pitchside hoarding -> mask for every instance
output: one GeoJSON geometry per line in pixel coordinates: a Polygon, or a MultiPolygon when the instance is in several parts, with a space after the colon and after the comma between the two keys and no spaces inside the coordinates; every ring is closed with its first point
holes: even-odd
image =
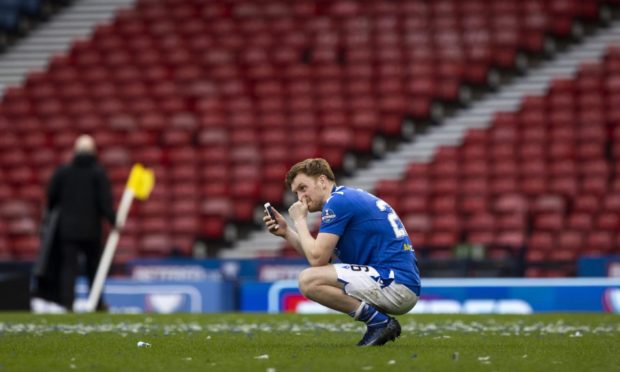
{"type": "Polygon", "coordinates": [[[207,279],[214,280],[220,279],[233,280],[248,280],[271,281],[296,279],[301,271],[308,267],[307,261],[300,259],[263,258],[265,259],[205,259],[201,260],[187,259],[147,259],[135,260],[129,263],[128,268],[129,275],[134,279],[145,280],[203,280],[207,279]]]}
{"type": "MultiPolygon", "coordinates": [[[[620,279],[604,278],[515,279],[490,278],[492,279],[428,279],[423,281],[421,299],[411,313],[493,313],[522,314],[548,312],[611,312],[620,313],[620,279]]],[[[308,300],[300,294],[296,281],[279,281],[271,283],[249,282],[242,285],[240,293],[240,310],[250,312],[283,312],[324,313],[330,310],[308,300]]]]}
{"type": "MultiPolygon", "coordinates": [[[[411,313],[465,313],[472,314],[489,313],[522,314],[550,312],[607,312],[620,313],[620,278],[495,279],[425,279],[423,283],[421,299],[411,313]]],[[[281,313],[279,312],[322,313],[332,311],[303,297],[295,280],[287,280],[271,282],[243,281],[239,283],[217,280],[167,281],[143,281],[132,279],[108,279],[104,291],[104,297],[112,312],[123,313],[225,312],[232,311],[281,313]]],[[[76,286],[78,297],[74,310],[79,311],[87,296],[87,289],[84,279],[76,286]]]]}
{"type": "MultiPolygon", "coordinates": [[[[180,312],[203,313],[227,312],[235,310],[234,283],[227,281],[214,280],[191,281],[145,281],[117,279],[107,279],[104,289],[103,295],[111,313],[176,313],[180,312]]],[[[75,309],[79,312],[87,299],[88,289],[85,280],[76,285],[77,295],[75,309]]]]}
{"type": "MultiPolygon", "coordinates": [[[[308,266],[304,260],[276,259],[248,260],[239,259],[209,260],[173,259],[169,260],[135,260],[129,269],[133,280],[119,281],[112,279],[109,283],[121,286],[106,286],[105,298],[115,312],[203,312],[236,311],[257,312],[300,312],[305,313],[326,312],[330,310],[304,298],[298,290],[296,279],[298,274],[308,266]],[[139,292],[134,286],[145,288],[143,283],[149,283],[148,291],[139,292]],[[175,286],[186,290],[171,294],[169,289],[175,286]],[[190,287],[195,288],[200,295],[192,297],[190,287]],[[204,282],[216,287],[204,288],[204,282]],[[195,305],[202,300],[202,305],[195,305]],[[219,286],[222,281],[227,283],[219,286]]],[[[421,299],[412,312],[417,313],[527,313],[560,311],[583,312],[620,312],[620,278],[592,278],[514,279],[491,278],[487,279],[424,279],[421,299]]],[[[601,275],[610,275],[617,260],[589,263],[580,274],[601,275]]],[[[87,289],[83,286],[78,288],[83,294],[87,289]]]]}

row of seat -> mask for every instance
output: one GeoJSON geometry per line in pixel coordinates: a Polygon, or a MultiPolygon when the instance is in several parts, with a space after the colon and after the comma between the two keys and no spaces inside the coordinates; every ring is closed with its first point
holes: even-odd
{"type": "MultiPolygon", "coordinates": [[[[361,79],[342,84],[336,80],[318,83],[303,79],[287,84],[272,82],[258,84],[247,90],[251,98],[232,98],[228,99],[194,96],[178,97],[181,89],[162,82],[161,89],[140,83],[125,85],[120,89],[93,90],[88,92],[85,85],[72,82],[67,86],[45,86],[45,93],[38,93],[36,88],[31,89],[29,94],[44,94],[48,97],[25,96],[25,92],[8,89],[1,114],[23,120],[34,114],[46,118],[67,116],[78,117],[104,113],[111,116],[123,113],[132,120],[137,120],[136,116],[158,112],[178,114],[169,117],[175,120],[182,117],[198,122],[209,119],[202,116],[215,116],[233,120],[236,115],[251,115],[255,116],[281,113],[288,116],[305,114],[319,117],[333,112],[337,113],[352,114],[359,110],[380,111],[393,111],[385,103],[394,95],[421,99],[445,95],[449,92],[458,93],[458,78],[434,79],[428,76],[417,78],[385,78],[372,84],[370,79],[361,79]],[[143,97],[151,88],[155,92],[153,97],[143,97]],[[331,94],[337,96],[332,102],[326,98],[331,94]]],[[[521,117],[506,115],[497,119],[515,121],[527,119],[531,126],[544,122],[546,115],[574,124],[589,119],[611,119],[618,101],[619,86],[611,78],[608,82],[608,97],[597,93],[584,94],[576,97],[568,94],[555,96],[552,102],[541,103],[542,107],[535,107],[539,104],[532,101],[532,107],[520,113],[521,117]],[[571,119],[558,110],[566,110],[579,114],[571,119]]],[[[219,91],[216,87],[209,95],[213,96],[219,91]]]]}
{"type": "MultiPolygon", "coordinates": [[[[300,68],[290,73],[298,75],[281,80],[272,80],[275,76],[269,75],[269,79],[243,82],[240,77],[232,77],[229,84],[240,84],[245,91],[252,93],[249,97],[225,95],[217,96],[226,91],[226,85],[211,81],[192,85],[166,80],[149,83],[139,81],[116,83],[99,67],[84,74],[100,71],[104,73],[98,77],[100,85],[89,87],[84,76],[73,76],[67,81],[48,81],[37,78],[24,88],[9,88],[5,96],[6,105],[27,111],[37,105],[75,105],[72,100],[77,100],[82,105],[93,104],[93,99],[107,99],[122,107],[138,102],[142,95],[147,94],[152,102],[159,102],[179,96],[188,107],[201,111],[228,111],[238,107],[248,111],[269,111],[267,104],[275,101],[285,109],[304,109],[308,106],[320,109],[347,107],[347,100],[339,106],[328,106],[323,95],[329,93],[338,95],[336,104],[342,96],[355,101],[350,104],[360,104],[365,101],[365,107],[378,107],[375,99],[394,93],[424,95],[434,90],[434,84],[445,83],[466,77],[464,62],[449,62],[432,67],[418,66],[413,70],[404,70],[400,64],[387,65],[383,68],[361,63],[350,69],[344,69],[334,66],[322,68],[300,68]],[[312,74],[324,74],[329,80],[313,78],[312,74]],[[119,96],[126,98],[129,102],[111,100],[119,96]]],[[[617,70],[594,77],[585,77],[572,84],[565,84],[565,80],[558,80],[556,90],[562,90],[564,94],[554,95],[551,102],[531,102],[531,114],[544,113],[546,108],[576,108],[584,112],[614,107],[618,99],[616,95],[604,97],[597,92],[584,93],[580,92],[594,87],[610,93],[617,93],[620,88],[619,79],[606,78],[617,70]]],[[[139,79],[137,70],[130,66],[129,71],[139,79]]],[[[614,64],[619,62],[614,58],[614,64]]]]}
{"type": "MultiPolygon", "coordinates": [[[[21,113],[26,114],[40,105],[51,106],[56,110],[67,110],[77,114],[89,110],[96,111],[100,106],[112,105],[130,109],[140,102],[164,103],[176,97],[182,100],[185,110],[195,109],[200,112],[208,112],[207,108],[225,112],[240,105],[247,111],[279,111],[288,109],[292,111],[313,109],[348,108],[349,104],[360,104],[366,100],[365,107],[380,107],[375,100],[394,94],[415,95],[419,97],[432,96],[433,92],[442,90],[435,85],[451,84],[456,80],[467,78],[463,62],[454,62],[449,64],[436,66],[433,70],[416,69],[415,72],[399,71],[399,65],[395,65],[396,69],[376,70],[369,66],[359,65],[345,81],[341,80],[341,75],[349,72],[345,69],[325,69],[325,74],[333,74],[333,80],[315,80],[306,76],[292,77],[284,82],[268,80],[245,81],[237,76],[221,83],[209,81],[202,86],[196,86],[196,94],[187,90],[187,85],[177,84],[170,80],[154,83],[142,81],[143,77],[132,67],[115,71],[123,79],[129,79],[127,73],[135,75],[130,78],[136,81],[121,81],[115,84],[115,76],[107,77],[105,73],[97,77],[100,86],[89,88],[86,82],[80,83],[77,77],[71,77],[68,81],[36,82],[27,90],[12,88],[7,91],[5,112],[16,116],[21,113]],[[238,84],[242,89],[250,94],[251,99],[232,96],[216,99],[210,98],[234,85],[238,84]],[[325,94],[332,94],[345,98],[345,102],[335,101],[341,106],[330,106],[325,100],[325,94]],[[269,110],[269,103],[280,105],[280,110],[269,110]],[[146,100],[143,94],[153,94],[146,100]],[[95,100],[106,100],[101,103],[95,100]],[[119,100],[119,96],[127,100],[119,100]]],[[[307,69],[296,73],[311,74],[319,69],[307,69]]],[[[206,79],[198,68],[194,74],[196,78],[206,79]]],[[[49,114],[50,108],[46,108],[43,113],[49,114]]]]}
{"type": "Polygon", "coordinates": [[[436,14],[448,14],[466,12],[479,13],[496,12],[503,15],[517,13],[521,11],[548,9],[555,13],[573,15],[582,13],[583,9],[591,8],[592,4],[573,0],[569,1],[559,0],[541,2],[536,0],[495,2],[488,0],[474,0],[466,2],[461,2],[457,0],[445,0],[432,2],[399,0],[388,2],[380,2],[362,3],[344,0],[329,2],[303,1],[291,3],[284,1],[268,1],[258,4],[252,1],[223,1],[208,7],[198,0],[168,0],[160,2],[155,7],[150,0],[139,0],[136,5],[136,9],[142,10],[166,8],[170,12],[186,13],[190,7],[202,9],[205,16],[211,16],[216,20],[257,16],[261,19],[266,19],[282,17],[287,18],[299,16],[303,19],[315,19],[317,15],[328,15],[345,18],[352,16],[363,10],[372,14],[381,15],[401,13],[412,15],[428,12],[436,14]]]}

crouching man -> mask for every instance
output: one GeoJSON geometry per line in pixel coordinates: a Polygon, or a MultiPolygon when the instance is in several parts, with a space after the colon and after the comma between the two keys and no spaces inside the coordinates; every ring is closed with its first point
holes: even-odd
{"type": "Polygon", "coordinates": [[[299,276],[299,287],[304,296],[327,307],[348,314],[356,320],[366,323],[367,331],[357,346],[381,345],[400,336],[401,330],[399,322],[387,314],[400,315],[409,312],[415,305],[420,294],[420,276],[414,251],[406,230],[395,211],[384,201],[360,189],[337,186],[334,174],[329,164],[324,159],[317,158],[305,160],[294,165],[286,175],[286,184],[299,199],[289,209],[289,215],[293,222],[295,229],[289,226],[281,214],[274,210],[275,220],[266,212],[263,219],[270,232],[285,239],[307,259],[311,267],[304,270],[299,276]],[[321,225],[316,239],[311,235],[307,223],[307,213],[321,211],[321,225]],[[333,254],[341,263],[330,263],[333,254]]]}

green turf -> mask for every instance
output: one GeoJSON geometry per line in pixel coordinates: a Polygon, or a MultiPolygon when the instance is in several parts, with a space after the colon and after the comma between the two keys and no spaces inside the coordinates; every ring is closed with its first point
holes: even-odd
{"type": "Polygon", "coordinates": [[[100,370],[141,371],[183,371],[187,370],[240,371],[446,371],[620,371],[620,316],[607,314],[559,314],[520,316],[476,315],[411,315],[399,317],[404,333],[396,342],[383,347],[359,348],[354,345],[363,334],[363,326],[344,315],[305,315],[230,314],[120,315],[98,314],[56,315],[0,314],[0,371],[100,370]],[[137,348],[137,341],[150,342],[151,348],[137,348]]]}

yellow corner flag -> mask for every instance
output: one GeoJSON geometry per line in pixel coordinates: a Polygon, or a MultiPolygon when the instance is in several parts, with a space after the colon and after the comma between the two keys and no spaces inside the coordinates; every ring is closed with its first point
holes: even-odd
{"type": "Polygon", "coordinates": [[[138,163],[133,166],[127,183],[126,188],[131,189],[137,199],[142,200],[147,200],[154,186],[155,180],[153,172],[149,169],[145,167],[138,163]]]}
{"type": "MultiPolygon", "coordinates": [[[[146,200],[149,196],[154,186],[155,181],[153,171],[139,164],[135,164],[132,168],[126,187],[122,196],[116,218],[117,226],[122,227],[125,223],[127,217],[134,197],[140,200],[146,200]]],[[[120,237],[119,229],[113,228],[108,237],[89,295],[86,306],[87,311],[94,311],[102,292],[104,283],[111,265],[114,253],[118,244],[120,237]]]]}

